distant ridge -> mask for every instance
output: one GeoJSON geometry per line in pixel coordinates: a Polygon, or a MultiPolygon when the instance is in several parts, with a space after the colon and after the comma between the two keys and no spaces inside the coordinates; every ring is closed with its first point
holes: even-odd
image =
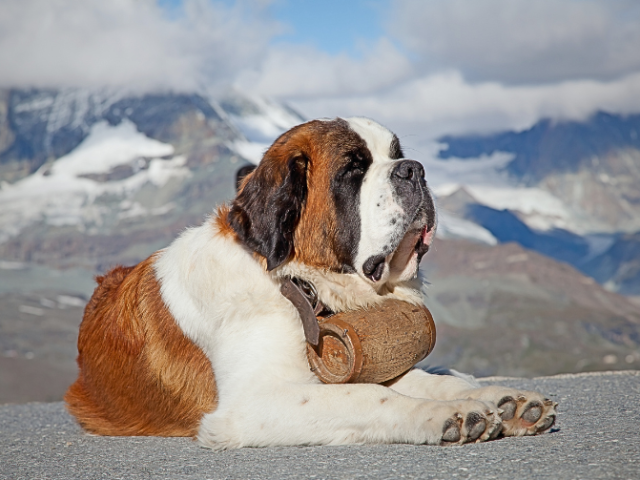
{"type": "Polygon", "coordinates": [[[628,148],[640,149],[640,114],[623,116],[599,111],[584,122],[541,120],[529,129],[519,132],[510,131],[491,135],[443,136],[437,140],[449,146],[439,152],[439,158],[474,158],[500,151],[514,154],[514,160],[506,167],[510,173],[525,184],[530,185],[537,184],[548,176],[560,172],[577,172],[583,165],[591,166],[592,158],[605,156],[611,152],[628,148]]]}

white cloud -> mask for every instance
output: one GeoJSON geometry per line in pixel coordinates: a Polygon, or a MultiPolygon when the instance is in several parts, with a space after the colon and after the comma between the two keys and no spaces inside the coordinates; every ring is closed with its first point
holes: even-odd
{"type": "Polygon", "coordinates": [[[405,137],[405,143],[424,149],[434,137],[448,133],[487,132],[504,129],[525,129],[544,117],[559,119],[584,119],[598,110],[627,113],[640,111],[640,43],[640,7],[635,16],[627,15],[637,4],[624,0],[599,1],[595,0],[398,0],[392,3],[388,31],[389,37],[369,46],[358,60],[344,55],[330,56],[311,47],[273,46],[259,66],[243,73],[237,82],[245,90],[286,99],[308,117],[366,115],[384,123],[405,137]],[[396,47],[399,40],[409,51],[396,47]]]}
{"type": "Polygon", "coordinates": [[[286,99],[308,116],[369,115],[407,137],[405,142],[421,145],[439,134],[527,127],[541,118],[583,118],[599,109],[622,113],[640,111],[640,3],[629,0],[397,0],[391,3],[387,35],[374,43],[361,46],[362,54],[357,59],[344,54],[330,55],[310,46],[269,44],[281,27],[269,16],[269,0],[243,0],[231,7],[208,0],[185,0],[181,13],[171,18],[152,0],[1,0],[0,7],[0,87],[127,86],[142,90],[165,89],[190,90],[234,83],[246,91],[286,99]]]}
{"type": "Polygon", "coordinates": [[[418,148],[429,143],[434,137],[447,133],[486,132],[502,129],[526,129],[542,117],[559,119],[584,119],[598,110],[622,113],[640,112],[640,72],[614,81],[577,80],[551,84],[520,86],[510,86],[495,82],[468,83],[458,72],[449,72],[416,78],[386,91],[373,94],[335,98],[329,97],[311,98],[295,101],[293,105],[309,116],[364,115],[382,122],[402,135],[403,142],[418,148]]]}
{"type": "Polygon", "coordinates": [[[193,89],[205,85],[229,83],[239,70],[254,63],[264,54],[268,41],[277,29],[276,23],[266,20],[261,1],[245,2],[231,8],[204,0],[187,0],[180,15],[171,20],[153,0],[3,0],[0,11],[0,86],[62,87],[67,86],[126,86],[142,89],[193,89]]]}
{"type": "Polygon", "coordinates": [[[389,32],[417,55],[424,68],[432,71],[440,69],[457,69],[470,80],[491,80],[520,83],[546,82],[580,78],[611,79],[640,70],[640,3],[628,0],[466,0],[396,0],[393,4],[388,25],[389,32]]]}
{"type": "Polygon", "coordinates": [[[335,56],[330,55],[308,46],[283,45],[271,48],[263,61],[254,69],[245,72],[237,79],[237,84],[240,88],[264,95],[297,98],[327,95],[347,95],[374,92],[391,86],[408,77],[413,71],[410,61],[387,40],[383,38],[363,52],[362,59],[355,59],[343,53],[335,56]]]}

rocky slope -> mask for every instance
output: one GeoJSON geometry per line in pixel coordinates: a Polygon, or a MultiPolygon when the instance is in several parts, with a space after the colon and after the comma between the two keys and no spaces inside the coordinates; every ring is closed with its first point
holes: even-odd
{"type": "Polygon", "coordinates": [[[438,332],[436,347],[425,363],[432,365],[445,365],[481,376],[492,375],[525,376],[640,367],[640,305],[626,297],[607,291],[591,278],[570,267],[513,243],[501,244],[493,247],[463,240],[437,240],[432,251],[422,261],[428,285],[425,289],[425,300],[436,320],[438,332]]]}

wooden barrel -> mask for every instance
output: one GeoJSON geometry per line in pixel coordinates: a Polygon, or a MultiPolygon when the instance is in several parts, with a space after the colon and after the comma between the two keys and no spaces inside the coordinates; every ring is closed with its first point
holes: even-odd
{"type": "Polygon", "coordinates": [[[326,318],[318,318],[320,327],[320,340],[317,346],[308,345],[308,358],[311,368],[324,383],[381,383],[397,377],[425,358],[433,349],[436,337],[435,326],[432,316],[427,308],[396,300],[388,300],[378,306],[367,309],[339,313],[326,318]]]}

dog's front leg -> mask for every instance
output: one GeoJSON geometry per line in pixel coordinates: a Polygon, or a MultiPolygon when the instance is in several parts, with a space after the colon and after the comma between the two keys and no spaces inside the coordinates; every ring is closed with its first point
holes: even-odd
{"type": "Polygon", "coordinates": [[[390,388],[397,392],[410,397],[437,400],[449,400],[463,398],[462,392],[465,392],[478,386],[478,384],[453,375],[438,375],[428,373],[418,368],[414,368],[397,378],[386,383],[390,388]]]}
{"type": "Polygon", "coordinates": [[[475,400],[458,400],[447,402],[431,401],[408,397],[383,386],[359,384],[348,385],[294,384],[282,384],[248,390],[241,396],[228,395],[216,411],[203,417],[198,437],[201,443],[212,448],[235,448],[247,446],[306,445],[327,445],[369,443],[445,444],[487,440],[495,437],[501,431],[501,423],[495,407],[488,403],[475,400]]]}
{"type": "Polygon", "coordinates": [[[500,414],[503,421],[503,435],[510,436],[532,435],[546,431],[555,423],[557,403],[553,402],[537,392],[521,390],[499,386],[488,386],[482,387],[461,378],[450,375],[438,375],[430,374],[419,369],[413,369],[397,379],[388,383],[390,388],[402,394],[417,398],[441,400],[466,399],[480,400],[493,403],[500,409],[500,414]]]}

